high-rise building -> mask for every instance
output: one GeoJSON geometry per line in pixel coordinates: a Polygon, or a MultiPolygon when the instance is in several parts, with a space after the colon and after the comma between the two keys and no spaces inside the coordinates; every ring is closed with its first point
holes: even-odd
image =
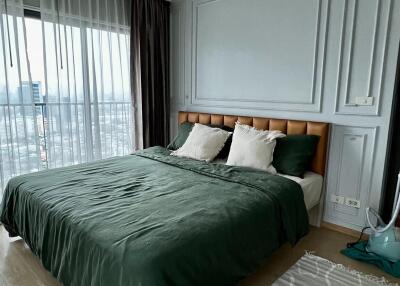
{"type": "Polygon", "coordinates": [[[33,99],[36,104],[36,102],[40,103],[43,102],[43,98],[41,92],[41,82],[39,81],[34,81],[36,82],[32,82],[32,85],[33,99]]]}
{"type": "Polygon", "coordinates": [[[41,93],[41,82],[39,81],[32,81],[32,100],[31,98],[29,81],[22,81],[21,84],[20,92],[19,96],[21,97],[22,96],[22,100],[19,101],[21,102],[23,100],[24,103],[31,103],[33,98],[33,102],[38,103],[42,103],[43,101],[43,97],[41,93]]]}

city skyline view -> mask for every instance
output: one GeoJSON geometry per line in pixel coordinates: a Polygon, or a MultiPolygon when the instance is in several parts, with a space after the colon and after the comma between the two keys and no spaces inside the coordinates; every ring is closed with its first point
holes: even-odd
{"type": "MultiPolygon", "coordinates": [[[[0,154],[2,173],[0,180],[0,189],[4,189],[9,178],[19,174],[28,173],[44,169],[65,166],[130,153],[132,149],[132,109],[129,85],[129,67],[127,62],[120,59],[127,57],[129,40],[126,34],[95,29],[61,25],[58,34],[58,24],[43,21],[39,19],[25,17],[26,43],[21,32],[17,40],[11,32],[11,54],[7,44],[0,43],[0,53],[6,54],[5,63],[0,61],[0,70],[7,70],[6,77],[0,76],[0,154]],[[17,51],[20,56],[16,63],[17,51]]],[[[16,17],[17,30],[23,30],[22,18],[16,17]]],[[[10,19],[10,30],[15,27],[10,19]]]]}

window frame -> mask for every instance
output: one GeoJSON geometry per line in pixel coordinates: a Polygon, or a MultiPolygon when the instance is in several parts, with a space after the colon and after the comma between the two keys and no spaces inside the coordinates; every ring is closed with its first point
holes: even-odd
{"type": "Polygon", "coordinates": [[[39,19],[41,20],[41,15],[40,11],[32,8],[28,8],[24,7],[24,17],[39,19]]]}

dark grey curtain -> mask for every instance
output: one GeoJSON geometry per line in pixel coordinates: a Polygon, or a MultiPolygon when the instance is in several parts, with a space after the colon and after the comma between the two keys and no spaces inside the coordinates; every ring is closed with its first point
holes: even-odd
{"type": "Polygon", "coordinates": [[[156,145],[167,146],[169,139],[169,110],[170,112],[169,79],[169,3],[163,0],[132,0],[131,15],[131,67],[132,89],[132,97],[135,109],[135,125],[137,141],[136,148],[145,148],[156,145]]]}

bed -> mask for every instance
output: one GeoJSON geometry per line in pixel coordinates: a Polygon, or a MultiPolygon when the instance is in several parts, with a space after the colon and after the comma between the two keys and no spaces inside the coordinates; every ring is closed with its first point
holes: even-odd
{"type": "MultiPolygon", "coordinates": [[[[222,165],[171,156],[166,148],[153,147],[127,156],[108,159],[90,163],[20,176],[10,180],[6,188],[1,207],[1,220],[10,236],[21,236],[50,272],[65,285],[232,285],[255,270],[262,260],[286,242],[294,244],[308,232],[308,218],[302,185],[291,179],[248,168],[222,165]]],[[[232,126],[237,120],[260,129],[278,129],[289,134],[315,134],[320,136],[316,154],[310,172],[324,176],[326,149],[329,125],[324,123],[179,112],[179,121],[221,124],[232,126]]]]}

